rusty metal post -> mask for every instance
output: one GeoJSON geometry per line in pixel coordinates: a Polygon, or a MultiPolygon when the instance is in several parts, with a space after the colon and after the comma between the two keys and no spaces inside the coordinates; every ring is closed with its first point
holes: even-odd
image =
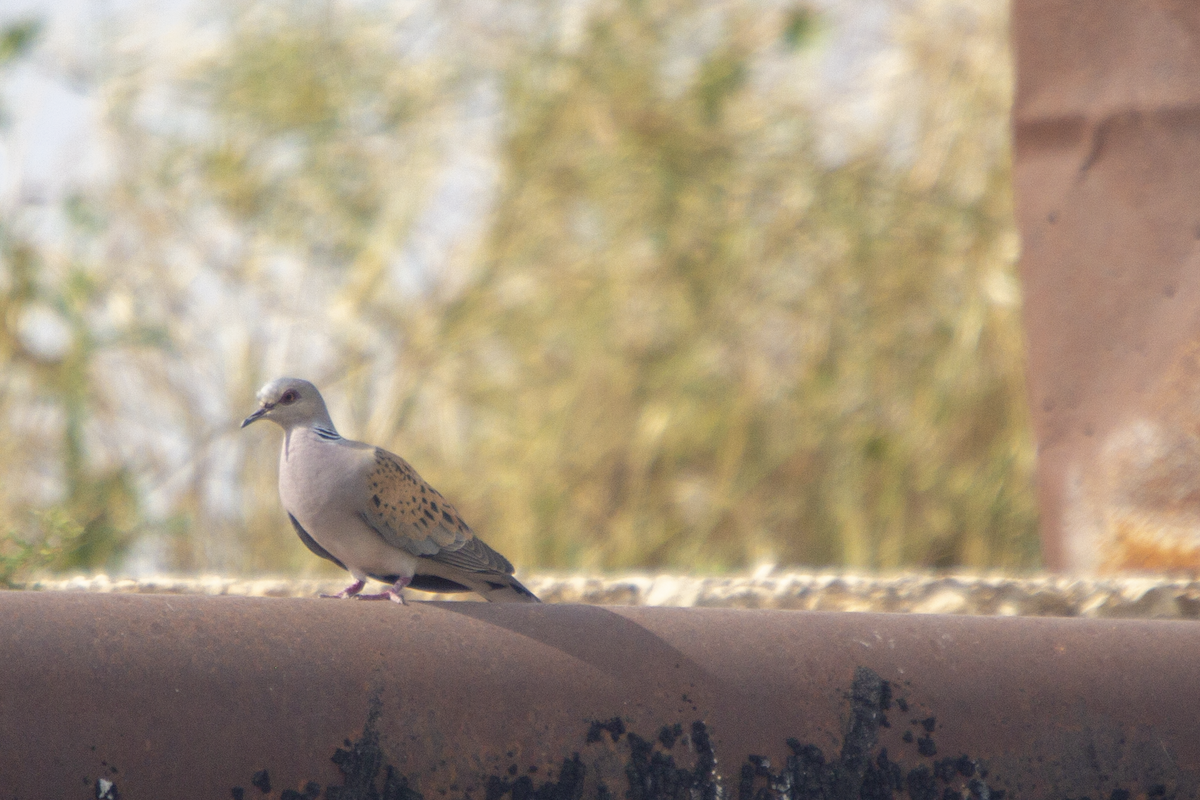
{"type": "Polygon", "coordinates": [[[1045,558],[1050,568],[1076,571],[1147,570],[1200,570],[1200,207],[1200,46],[1200,3],[1150,0],[1014,0],[1013,30],[1017,69],[1014,186],[1021,237],[1030,403],[1038,441],[1040,507],[1045,558]]]}
{"type": "Polygon", "coordinates": [[[1200,793],[1200,627],[1195,623],[569,606],[515,607],[475,603],[415,604],[409,607],[323,600],[0,592],[0,798],[347,798],[513,800],[750,800],[1016,798],[1192,798],[1200,793]]]}

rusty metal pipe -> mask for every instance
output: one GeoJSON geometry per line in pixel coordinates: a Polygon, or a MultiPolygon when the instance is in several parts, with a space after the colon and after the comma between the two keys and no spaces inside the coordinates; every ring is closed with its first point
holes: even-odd
{"type": "Polygon", "coordinates": [[[821,798],[1191,798],[1200,790],[1200,625],[1184,622],[1003,618],[700,609],[498,606],[479,603],[414,604],[410,607],[321,600],[0,592],[0,798],[332,798],[519,800],[718,800],[810,800],[821,798]]]}

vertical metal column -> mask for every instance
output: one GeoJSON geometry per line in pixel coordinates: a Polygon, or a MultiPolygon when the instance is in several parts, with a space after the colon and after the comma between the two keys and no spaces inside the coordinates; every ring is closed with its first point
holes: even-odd
{"type": "Polygon", "coordinates": [[[1038,443],[1040,500],[1045,558],[1051,568],[1078,571],[1132,569],[1200,570],[1200,204],[1200,4],[1178,0],[1014,0],[1013,29],[1017,69],[1015,108],[1015,192],[1021,238],[1030,402],[1038,443]]]}

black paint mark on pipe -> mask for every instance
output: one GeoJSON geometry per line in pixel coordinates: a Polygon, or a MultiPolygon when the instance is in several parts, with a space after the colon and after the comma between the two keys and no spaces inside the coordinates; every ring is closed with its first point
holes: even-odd
{"type": "MultiPolygon", "coordinates": [[[[932,760],[937,751],[931,735],[937,725],[935,716],[911,721],[921,731],[916,750],[922,762],[911,764],[893,761],[886,748],[877,747],[880,728],[890,727],[886,713],[893,705],[893,687],[870,668],[857,668],[848,697],[850,706],[841,748],[836,757],[827,758],[820,747],[791,737],[785,742],[791,753],[777,772],[766,757],[750,754],[739,770],[736,800],[943,800],[1006,800],[1007,793],[982,763],[968,755],[932,760]]],[[[620,717],[590,722],[582,734],[583,748],[604,743],[606,733],[614,746],[623,739],[629,751],[624,766],[627,789],[618,795],[600,780],[586,800],[735,800],[724,788],[706,723],[693,720],[687,737],[681,723],[663,726],[655,737],[647,738],[627,729],[620,717]],[[683,760],[691,752],[691,765],[683,760]],[[685,751],[674,751],[678,743],[685,751]]],[[[325,787],[325,800],[425,800],[409,777],[393,769],[380,747],[377,725],[382,705],[377,697],[371,701],[361,738],[335,750],[332,760],[343,774],[342,785],[325,787]]],[[[563,760],[556,779],[551,774],[539,784],[513,766],[483,778],[486,800],[585,800],[588,770],[580,751],[563,760]]],[[[302,791],[284,790],[279,800],[318,800],[322,786],[310,780],[302,791]]],[[[271,791],[266,769],[256,772],[250,782],[265,793],[271,791]]],[[[1175,796],[1166,786],[1155,785],[1144,795],[1150,800],[1175,796]]],[[[1109,800],[1125,800],[1138,794],[1117,787],[1109,800]]],[[[895,704],[905,713],[909,706],[904,698],[896,698],[895,704]]],[[[901,738],[908,743],[915,741],[910,730],[901,738]]],[[[232,797],[241,798],[241,787],[232,788],[232,797]]]]}

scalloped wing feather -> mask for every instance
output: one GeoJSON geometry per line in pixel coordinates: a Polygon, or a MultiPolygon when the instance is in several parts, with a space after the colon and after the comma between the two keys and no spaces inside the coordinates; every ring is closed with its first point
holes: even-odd
{"type": "Polygon", "coordinates": [[[390,544],[418,556],[433,557],[459,550],[474,539],[472,531],[443,496],[424,481],[410,464],[400,457],[381,448],[374,448],[374,464],[366,476],[369,492],[365,508],[360,510],[361,518],[390,544]]]}
{"type": "Polygon", "coordinates": [[[491,548],[478,538],[472,538],[457,549],[447,550],[423,557],[462,570],[476,573],[508,575],[514,573],[514,567],[505,557],[491,548]]]}

